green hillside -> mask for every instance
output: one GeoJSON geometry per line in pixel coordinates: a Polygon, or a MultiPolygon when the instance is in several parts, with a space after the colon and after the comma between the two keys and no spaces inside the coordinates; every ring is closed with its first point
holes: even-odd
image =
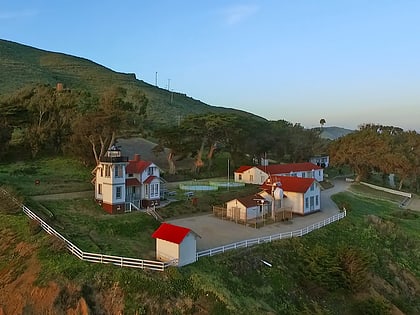
{"type": "Polygon", "coordinates": [[[51,52],[5,40],[0,40],[0,96],[11,93],[25,86],[40,83],[54,86],[58,83],[62,83],[66,88],[87,90],[94,95],[98,95],[110,87],[115,85],[123,87],[131,94],[138,91],[143,93],[149,98],[149,103],[147,115],[149,120],[155,124],[175,124],[178,117],[184,117],[189,114],[198,114],[210,112],[219,113],[230,113],[264,119],[246,112],[222,107],[211,106],[184,94],[169,91],[149,84],[141,80],[136,79],[135,74],[119,73],[87,59],[60,53],[51,52]]]}

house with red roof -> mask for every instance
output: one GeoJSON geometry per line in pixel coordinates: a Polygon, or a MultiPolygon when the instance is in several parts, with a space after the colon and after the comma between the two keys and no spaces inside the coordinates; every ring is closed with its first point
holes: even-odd
{"type": "Polygon", "coordinates": [[[156,206],[160,204],[160,194],[161,188],[160,169],[152,162],[143,160],[137,153],[131,161],[126,157],[122,156],[120,150],[114,147],[109,150],[100,160],[95,170],[95,199],[102,207],[107,212],[112,214],[130,211],[134,209],[138,210],[152,206],[156,206]]]}
{"type": "Polygon", "coordinates": [[[251,166],[242,166],[235,170],[234,174],[234,178],[235,182],[239,182],[244,183],[261,185],[271,176],[284,176],[306,178],[313,178],[319,182],[323,181],[323,169],[322,167],[310,162],[304,162],[302,163],[278,164],[261,165],[251,166]]]}
{"type": "Polygon", "coordinates": [[[281,189],[283,193],[280,202],[280,208],[291,208],[292,212],[300,215],[304,215],[319,211],[321,208],[321,187],[317,180],[313,178],[305,178],[286,176],[271,176],[262,184],[261,188],[268,193],[272,192],[274,186],[281,189]]]}
{"type": "Polygon", "coordinates": [[[226,202],[226,217],[236,222],[247,222],[254,219],[258,220],[268,215],[274,215],[285,209],[299,215],[304,215],[321,210],[321,201],[320,197],[321,191],[320,184],[313,178],[306,178],[278,175],[280,176],[270,176],[261,186],[262,191],[257,194],[234,199],[226,202]]]}
{"type": "Polygon", "coordinates": [[[158,260],[166,262],[171,261],[177,262],[176,265],[181,266],[195,262],[197,260],[196,255],[196,241],[198,236],[195,232],[188,228],[166,223],[162,223],[156,231],[151,236],[156,239],[156,257],[158,260]]]}

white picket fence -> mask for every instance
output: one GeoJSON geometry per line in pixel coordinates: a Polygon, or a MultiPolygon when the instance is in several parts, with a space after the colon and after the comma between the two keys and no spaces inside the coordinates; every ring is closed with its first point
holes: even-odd
{"type": "MultiPolygon", "coordinates": [[[[60,239],[65,243],[68,250],[74,255],[80,259],[85,261],[104,264],[111,264],[123,267],[127,267],[160,271],[164,271],[168,266],[177,266],[177,259],[167,262],[163,262],[157,261],[100,254],[96,253],[84,252],[54,229],[27,207],[16,200],[5,190],[0,187],[1,192],[8,195],[17,203],[21,206],[24,213],[30,218],[38,222],[44,231],[60,239]]],[[[263,237],[246,240],[218,247],[197,252],[197,261],[200,257],[211,256],[235,249],[244,248],[259,244],[270,242],[277,240],[295,237],[300,237],[334,222],[346,217],[346,209],[344,211],[324,220],[311,225],[299,230],[285,232],[263,237]]]]}
{"type": "Polygon", "coordinates": [[[246,240],[241,241],[218,247],[197,252],[197,261],[200,257],[211,256],[235,249],[244,248],[259,244],[271,242],[277,240],[290,238],[295,237],[300,237],[325,226],[336,221],[340,220],[346,216],[346,210],[337,214],[322,221],[313,224],[302,229],[297,230],[293,231],[280,233],[268,236],[246,240]]]}
{"type": "Polygon", "coordinates": [[[111,264],[116,265],[122,267],[129,267],[134,268],[147,269],[159,271],[164,271],[168,267],[176,264],[176,261],[164,262],[134,258],[132,258],[117,256],[107,255],[95,253],[85,252],[80,249],[50,226],[28,208],[24,205],[22,205],[22,209],[25,214],[32,219],[37,221],[40,225],[47,233],[56,237],[60,239],[65,243],[68,250],[77,257],[82,260],[97,263],[107,264],[111,264]]]}

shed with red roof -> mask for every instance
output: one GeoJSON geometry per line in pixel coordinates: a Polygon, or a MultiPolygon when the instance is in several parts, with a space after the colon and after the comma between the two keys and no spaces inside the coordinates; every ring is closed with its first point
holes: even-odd
{"type": "Polygon", "coordinates": [[[188,228],[167,223],[162,223],[156,231],[151,236],[156,239],[156,258],[161,261],[177,261],[176,265],[181,266],[196,262],[196,240],[199,236],[195,232],[188,228]]]}

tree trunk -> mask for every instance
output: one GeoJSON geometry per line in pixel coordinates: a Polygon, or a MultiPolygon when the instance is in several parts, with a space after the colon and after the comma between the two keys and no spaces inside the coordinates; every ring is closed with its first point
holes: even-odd
{"type": "Polygon", "coordinates": [[[194,161],[193,170],[194,173],[199,173],[199,172],[201,168],[204,164],[204,163],[202,160],[202,156],[204,148],[205,140],[204,138],[201,145],[201,146],[198,152],[194,161]]]}
{"type": "Polygon", "coordinates": [[[209,171],[212,167],[212,165],[214,153],[216,149],[217,148],[216,143],[213,143],[210,148],[209,152],[207,156],[208,160],[208,169],[209,171]]]}
{"type": "Polygon", "coordinates": [[[174,174],[176,173],[176,168],[175,164],[173,160],[174,156],[174,154],[171,150],[167,156],[167,159],[169,167],[169,174],[173,175],[174,174]]]}

